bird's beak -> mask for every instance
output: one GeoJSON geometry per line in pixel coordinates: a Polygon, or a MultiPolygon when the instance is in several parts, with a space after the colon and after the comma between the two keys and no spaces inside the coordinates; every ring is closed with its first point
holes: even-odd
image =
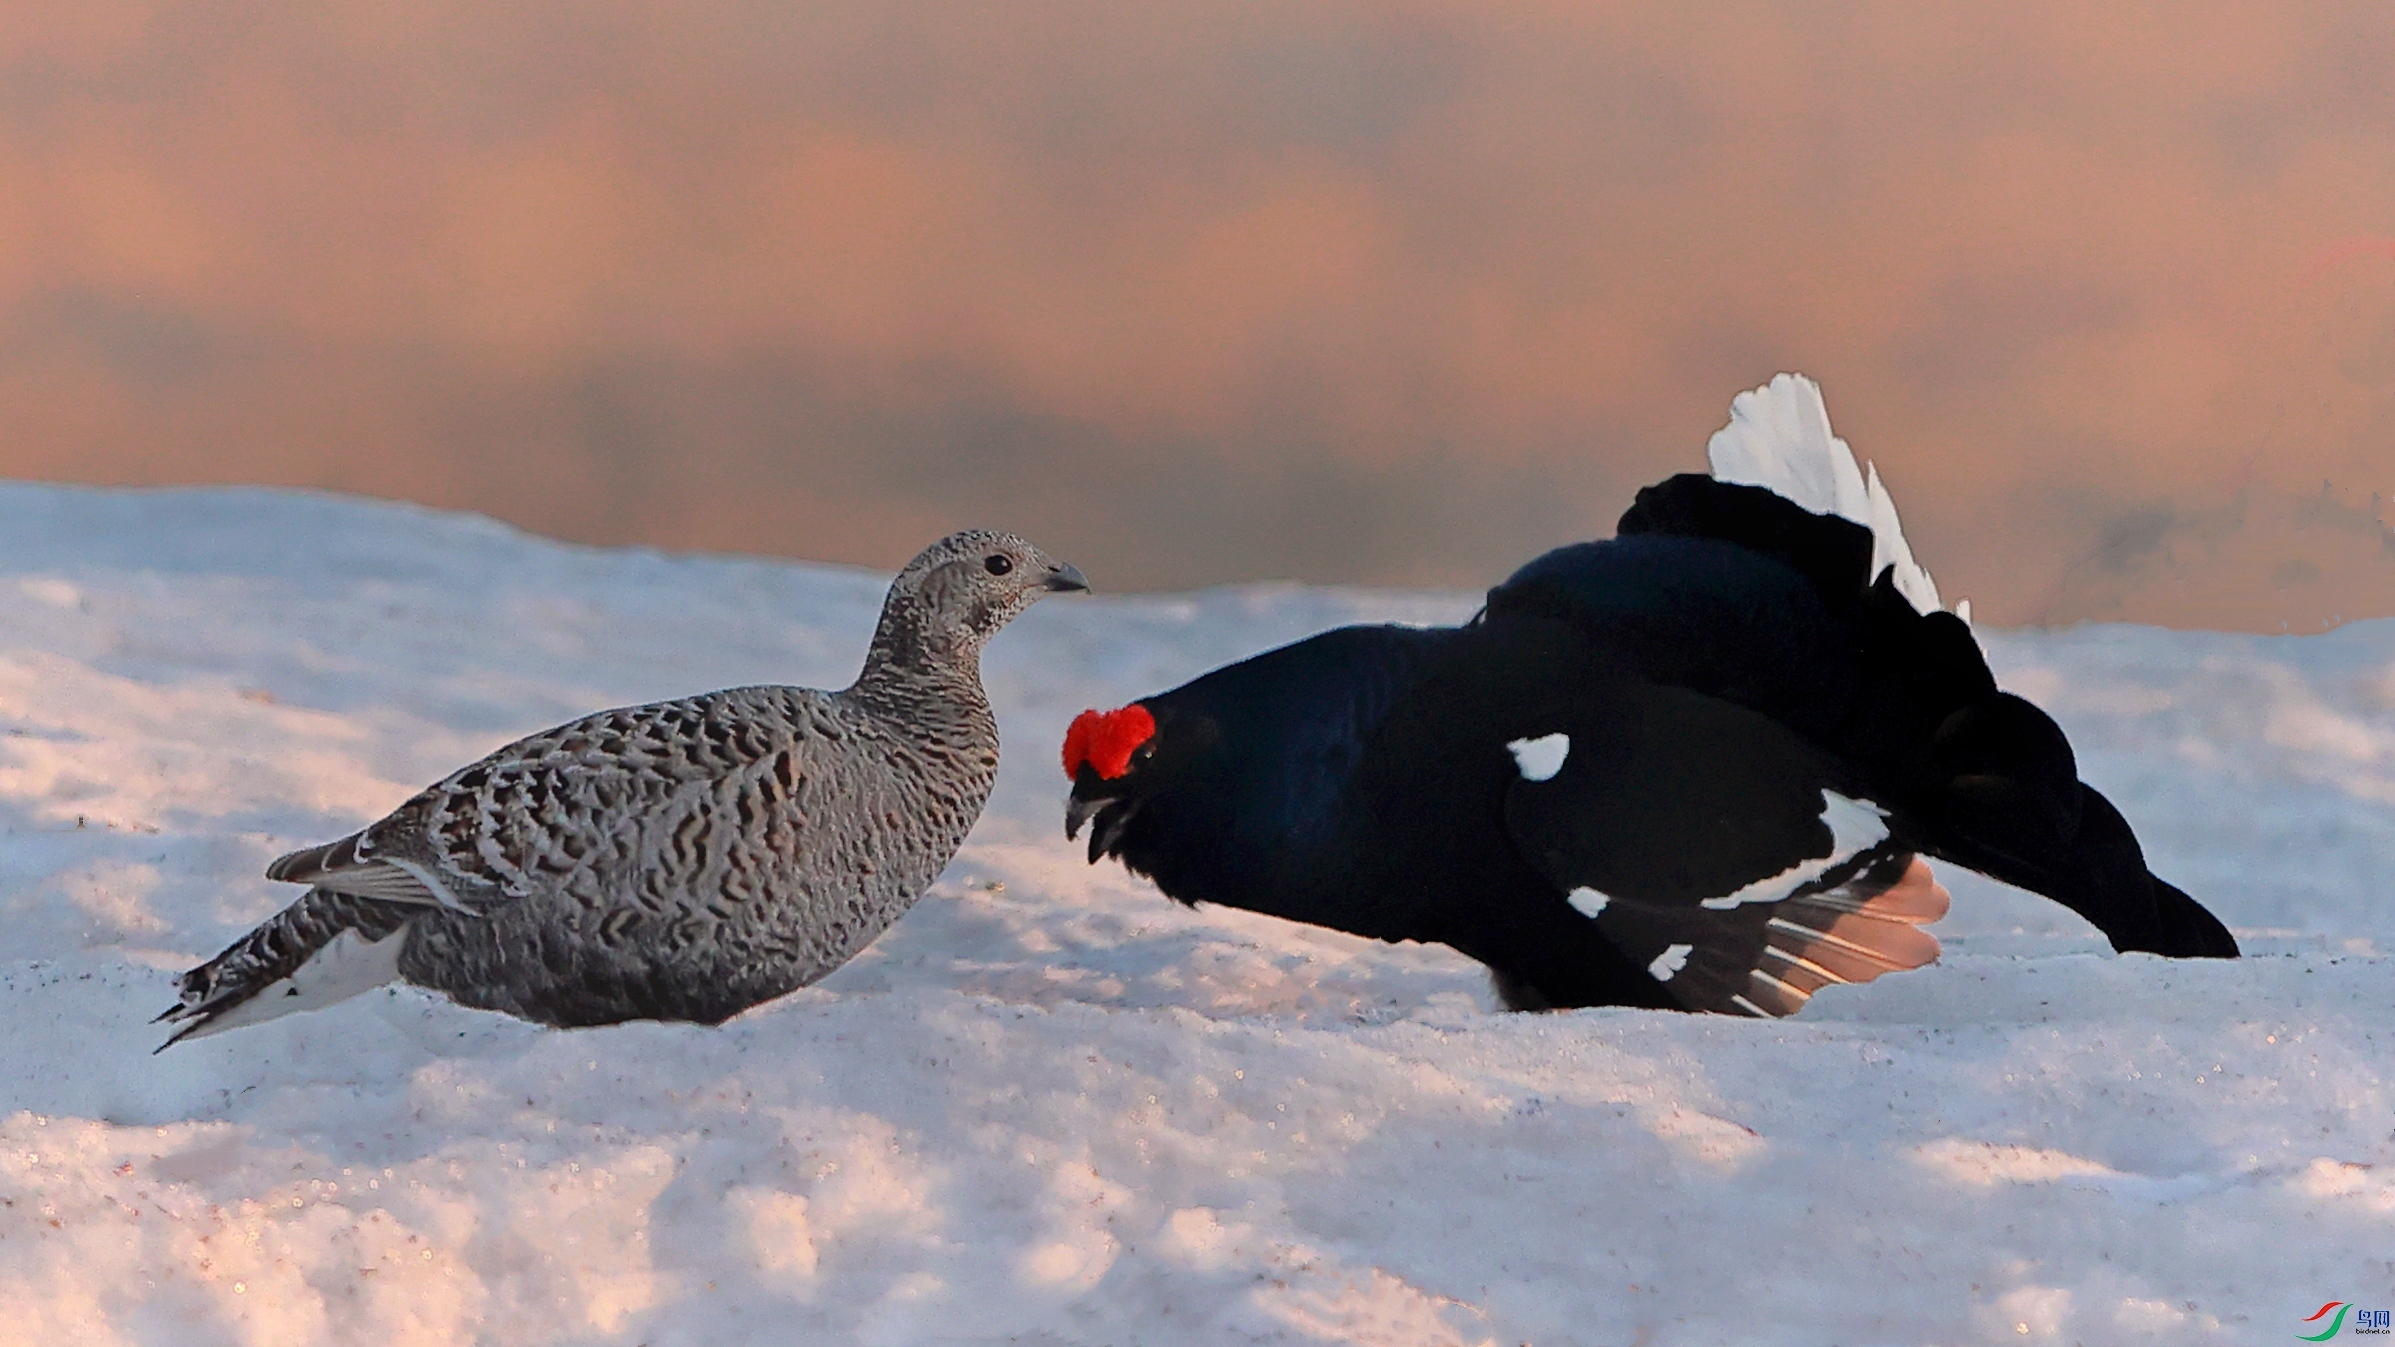
{"type": "Polygon", "coordinates": [[[1065,818],[1066,833],[1068,840],[1076,839],[1080,830],[1108,801],[1088,799],[1075,795],[1068,799],[1065,818]]]}
{"type": "Polygon", "coordinates": [[[1067,802],[1066,827],[1068,840],[1075,838],[1083,824],[1095,821],[1088,847],[1088,861],[1093,864],[1110,854],[1139,806],[1138,800],[1114,799],[1086,799],[1075,795],[1067,802]]]}
{"type": "Polygon", "coordinates": [[[1045,581],[1045,589],[1050,592],[1089,592],[1091,588],[1084,575],[1074,566],[1068,563],[1060,563],[1049,571],[1045,581]]]}

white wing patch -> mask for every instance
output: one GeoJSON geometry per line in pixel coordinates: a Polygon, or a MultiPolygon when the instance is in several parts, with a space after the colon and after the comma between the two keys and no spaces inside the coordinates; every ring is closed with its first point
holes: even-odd
{"type": "Polygon", "coordinates": [[[1611,901],[1608,895],[1589,887],[1581,886],[1573,889],[1567,897],[1569,905],[1584,916],[1593,920],[1603,913],[1611,901]]]}
{"type": "MultiPolygon", "coordinates": [[[[1867,474],[1859,468],[1850,446],[1832,432],[1819,386],[1805,376],[1782,373],[1762,387],[1739,394],[1732,403],[1730,424],[1714,434],[1707,447],[1713,476],[1719,481],[1763,487],[1814,513],[1840,517],[1869,528],[1873,537],[1872,578],[1892,566],[1895,587],[1920,613],[1937,612],[1942,605],[1932,578],[1916,561],[1902,533],[1895,506],[1873,466],[1867,474]]],[[[1968,622],[1967,603],[1956,609],[1968,622]]]]}
{"type": "Polygon", "coordinates": [[[1558,732],[1543,736],[1510,741],[1507,745],[1523,778],[1536,783],[1552,779],[1563,768],[1571,747],[1568,735],[1558,732]]]}
{"type": "Polygon", "coordinates": [[[1888,838],[1886,811],[1871,802],[1852,799],[1824,788],[1822,820],[1832,830],[1832,852],[1826,857],[1805,860],[1774,876],[1752,882],[1730,894],[1701,900],[1700,907],[1724,911],[1748,903],[1775,903],[1888,838]]]}
{"type": "Polygon", "coordinates": [[[1668,982],[1685,967],[1694,946],[1684,943],[1675,943],[1670,945],[1649,964],[1648,972],[1659,981],[1668,982]]]}
{"type": "Polygon", "coordinates": [[[334,1004],[398,979],[398,960],[412,928],[406,925],[379,941],[370,941],[353,929],[343,930],[290,975],[267,986],[202,1025],[178,1036],[178,1040],[194,1039],[334,1004]]]}

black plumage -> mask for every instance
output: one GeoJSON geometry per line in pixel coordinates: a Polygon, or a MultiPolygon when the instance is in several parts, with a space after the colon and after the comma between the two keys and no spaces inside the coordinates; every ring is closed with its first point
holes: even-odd
{"type": "Polygon", "coordinates": [[[1214,902],[1383,939],[1445,943],[1490,966],[1503,999],[1517,1009],[1612,1004],[1764,1014],[1790,1014],[1817,988],[1927,963],[1938,947],[1918,926],[1944,913],[1946,898],[1917,857],[1939,857],[2051,897],[2087,917],[2120,949],[2184,956],[2234,956],[2236,943],[2210,912],[2148,871],[2133,832],[2106,799],[2078,780],[2068,740],[2035,705],[1999,690],[1964,620],[1908,602],[1892,566],[1873,574],[1873,530],[1802,508],[1766,489],[1686,474],[1640,492],[1613,539],[1561,548],[1531,562],[1494,590],[1472,622],[1453,628],[1345,627],[1252,658],[1077,726],[1065,758],[1074,782],[1067,831],[1091,826],[1090,859],[1113,855],[1184,903],[1214,902]]]}

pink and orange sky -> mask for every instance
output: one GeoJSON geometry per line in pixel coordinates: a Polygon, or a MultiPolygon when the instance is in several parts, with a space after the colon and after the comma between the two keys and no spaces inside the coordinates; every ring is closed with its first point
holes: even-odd
{"type": "Polygon", "coordinates": [[[29,0],[0,12],[0,473],[101,483],[262,482],[328,487],[475,509],[569,539],[769,552],[892,566],[953,525],[1015,527],[1117,590],[1269,578],[1483,587],[1549,544],[1605,533],[1638,484],[1696,466],[1733,393],[1788,368],[1821,378],[1841,431],[1883,470],[1940,585],[1998,623],[2113,618],[2298,631],[2394,611],[2395,188],[2395,14],[2382,3],[1666,4],[1190,0],[1182,4],[852,0],[325,0],[315,5],[29,0]]]}

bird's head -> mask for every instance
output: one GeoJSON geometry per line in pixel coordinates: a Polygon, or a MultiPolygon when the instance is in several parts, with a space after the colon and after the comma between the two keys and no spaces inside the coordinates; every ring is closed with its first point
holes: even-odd
{"type": "Polygon", "coordinates": [[[1084,825],[1091,826],[1090,862],[1122,852],[1126,830],[1152,800],[1202,773],[1219,738],[1208,718],[1179,716],[1154,702],[1135,702],[1113,711],[1086,710],[1072,722],[1063,745],[1062,766],[1073,784],[1066,810],[1067,839],[1076,838],[1084,825]]]}
{"type": "Polygon", "coordinates": [[[988,639],[1037,600],[1051,593],[1089,590],[1089,584],[1078,569],[1052,557],[1021,538],[995,530],[973,529],[952,534],[931,545],[905,566],[891,584],[875,639],[877,650],[890,664],[905,665],[975,658],[988,639]]]}

